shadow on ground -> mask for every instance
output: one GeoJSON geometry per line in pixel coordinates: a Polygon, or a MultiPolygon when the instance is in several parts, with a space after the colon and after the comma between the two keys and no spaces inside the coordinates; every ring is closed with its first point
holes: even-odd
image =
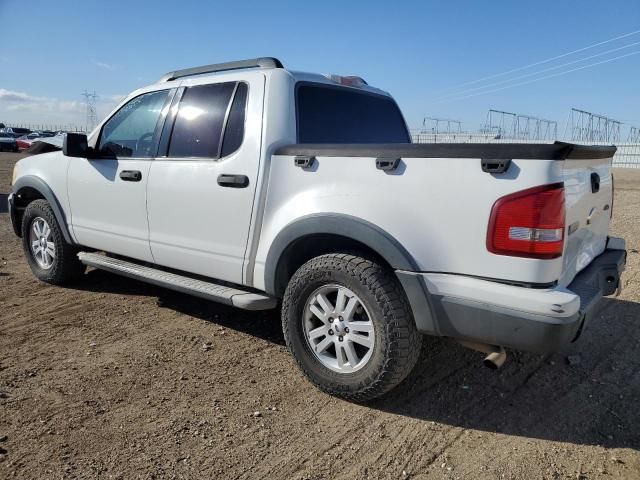
{"type": "MultiPolygon", "coordinates": [[[[425,421],[440,423],[458,427],[561,442],[640,450],[640,323],[640,303],[608,299],[599,317],[594,319],[579,341],[560,353],[545,356],[511,351],[506,365],[497,372],[486,369],[481,363],[483,355],[466,349],[450,339],[426,337],[419,363],[406,380],[389,394],[368,404],[370,408],[425,421]]],[[[158,296],[158,305],[278,344],[284,345],[278,311],[247,312],[99,271],[91,271],[78,289],[123,294],[158,296]]]]}
{"type": "Polygon", "coordinates": [[[92,270],[84,276],[81,284],[73,285],[74,289],[96,292],[158,297],[157,303],[159,307],[166,308],[228,328],[248,334],[279,345],[285,344],[280,323],[279,310],[255,311],[247,311],[217,303],[141,282],[100,270],[92,270]]]}

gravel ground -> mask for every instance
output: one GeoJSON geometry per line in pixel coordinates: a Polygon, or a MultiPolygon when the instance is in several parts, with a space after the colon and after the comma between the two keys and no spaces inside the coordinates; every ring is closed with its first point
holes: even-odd
{"type": "MultiPolygon", "coordinates": [[[[496,373],[481,366],[482,354],[469,351],[446,339],[426,338],[419,364],[411,376],[390,395],[363,406],[336,399],[315,390],[297,370],[284,345],[277,312],[244,312],[94,270],[88,273],[82,283],[70,288],[51,287],[35,280],[24,261],[19,241],[13,234],[7,214],[0,214],[0,478],[186,478],[353,479],[357,478],[540,479],[640,478],[640,228],[640,170],[618,170],[613,231],[627,239],[630,254],[621,297],[610,299],[578,343],[551,357],[511,352],[505,367],[496,373]]],[[[0,154],[0,192],[7,193],[15,154],[0,154]]]]}

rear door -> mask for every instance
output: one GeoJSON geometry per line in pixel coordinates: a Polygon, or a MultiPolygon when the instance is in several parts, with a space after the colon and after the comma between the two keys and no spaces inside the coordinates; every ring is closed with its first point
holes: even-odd
{"type": "Polygon", "coordinates": [[[565,188],[566,230],[565,250],[563,258],[563,273],[559,283],[563,285],[569,284],[576,274],[590,264],[593,259],[604,251],[606,246],[612,209],[612,184],[611,159],[602,159],[586,160],[572,159],[563,161],[562,176],[565,188]]]}
{"type": "Polygon", "coordinates": [[[157,264],[236,283],[242,283],[242,268],[247,242],[260,159],[260,154],[264,84],[264,75],[258,72],[244,72],[237,75],[227,75],[213,84],[210,78],[184,80],[172,106],[172,118],[166,123],[161,142],[161,155],[151,165],[147,198],[151,251],[157,264]]]}

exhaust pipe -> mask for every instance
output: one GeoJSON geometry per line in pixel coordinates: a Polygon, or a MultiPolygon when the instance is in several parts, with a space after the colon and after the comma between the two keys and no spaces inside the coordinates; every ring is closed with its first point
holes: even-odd
{"type": "Polygon", "coordinates": [[[493,370],[497,370],[503,365],[506,360],[507,356],[506,352],[503,347],[499,347],[499,349],[487,355],[483,361],[483,364],[487,367],[493,370]]]}
{"type": "Polygon", "coordinates": [[[507,356],[505,349],[500,346],[467,341],[459,341],[464,347],[487,354],[482,363],[487,367],[493,370],[497,370],[505,363],[507,356]]]}

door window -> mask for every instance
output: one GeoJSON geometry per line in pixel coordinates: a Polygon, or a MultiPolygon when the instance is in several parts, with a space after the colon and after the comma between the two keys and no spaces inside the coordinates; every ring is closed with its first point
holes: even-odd
{"type": "Polygon", "coordinates": [[[168,156],[175,157],[219,158],[220,154],[222,133],[230,101],[236,85],[235,83],[218,83],[191,87],[186,90],[180,102],[179,109],[176,117],[170,142],[168,156]]]}
{"type": "Polygon", "coordinates": [[[167,113],[163,111],[168,96],[169,90],[162,90],[141,95],[133,99],[126,104],[106,122],[102,130],[99,145],[100,155],[122,157],[150,157],[155,155],[153,148],[156,144],[158,132],[158,123],[167,113]]]}
{"type": "Polygon", "coordinates": [[[241,146],[244,134],[246,104],[248,88],[246,83],[239,83],[233,100],[224,134],[221,157],[227,156],[236,151],[241,146]]]}
{"type": "Polygon", "coordinates": [[[245,82],[211,84],[192,87],[186,89],[180,101],[171,136],[167,156],[177,158],[207,158],[216,159],[227,156],[239,149],[243,141],[248,91],[248,86],[245,82]]]}

